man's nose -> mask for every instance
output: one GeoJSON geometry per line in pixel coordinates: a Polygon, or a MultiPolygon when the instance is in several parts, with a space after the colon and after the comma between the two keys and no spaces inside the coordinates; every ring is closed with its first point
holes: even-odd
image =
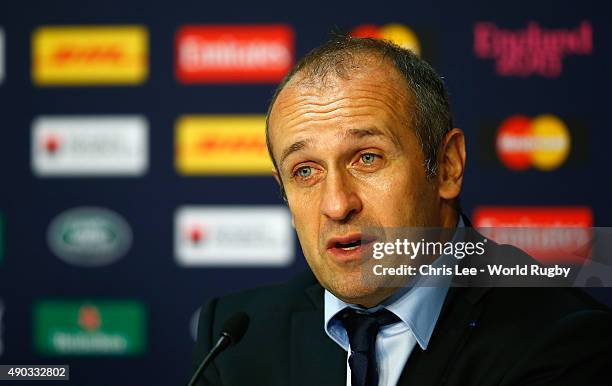
{"type": "Polygon", "coordinates": [[[339,221],[346,221],[353,215],[362,210],[362,203],[351,181],[349,176],[346,176],[341,173],[328,173],[325,180],[321,200],[321,213],[332,220],[339,221]]]}

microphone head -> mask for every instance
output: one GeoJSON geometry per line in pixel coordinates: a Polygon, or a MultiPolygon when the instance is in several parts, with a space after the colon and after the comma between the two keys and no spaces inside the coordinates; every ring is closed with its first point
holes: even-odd
{"type": "Polygon", "coordinates": [[[241,340],[245,333],[248,328],[250,320],[247,314],[243,312],[239,312],[234,314],[230,317],[226,319],[222,326],[221,334],[230,338],[232,345],[237,343],[241,340]]]}

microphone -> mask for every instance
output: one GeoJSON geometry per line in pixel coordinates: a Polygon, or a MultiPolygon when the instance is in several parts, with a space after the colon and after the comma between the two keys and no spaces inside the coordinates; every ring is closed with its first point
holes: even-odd
{"type": "Polygon", "coordinates": [[[187,386],[194,386],[201,373],[220,353],[228,347],[237,343],[241,340],[248,328],[250,320],[247,314],[243,312],[239,312],[226,319],[222,326],[220,337],[214,346],[204,358],[193,375],[187,386]]]}

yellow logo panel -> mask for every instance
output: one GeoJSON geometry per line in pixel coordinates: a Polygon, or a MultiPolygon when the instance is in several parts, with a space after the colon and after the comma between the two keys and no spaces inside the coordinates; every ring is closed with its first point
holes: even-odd
{"type": "Polygon", "coordinates": [[[32,77],[34,84],[41,86],[117,85],[136,85],[144,82],[148,75],[148,33],[145,27],[134,25],[123,26],[43,26],[34,31],[32,37],[32,77]]]}
{"type": "Polygon", "coordinates": [[[175,165],[178,173],[185,175],[215,175],[226,174],[231,175],[270,174],[273,166],[267,152],[265,137],[265,115],[198,115],[196,116],[183,116],[177,120],[175,130],[175,147],[176,154],[175,165]]]}

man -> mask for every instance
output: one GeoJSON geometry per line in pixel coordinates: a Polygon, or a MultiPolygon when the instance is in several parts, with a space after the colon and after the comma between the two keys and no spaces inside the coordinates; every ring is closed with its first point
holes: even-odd
{"type": "MultiPolygon", "coordinates": [[[[464,173],[466,155],[464,133],[453,126],[445,86],[431,67],[411,52],[380,40],[337,37],[305,56],[279,86],[269,108],[267,124],[268,148],[275,167],[274,173],[288,205],[310,271],[282,285],[259,288],[210,301],[200,316],[195,358],[198,363],[217,340],[223,320],[237,311],[245,311],[252,321],[241,343],[223,353],[203,374],[202,385],[350,385],[357,386],[422,385],[506,385],[611,384],[602,377],[612,361],[612,317],[607,309],[575,290],[550,288],[465,288],[401,286],[384,276],[366,284],[363,275],[371,261],[360,256],[373,243],[362,230],[425,227],[453,228],[469,226],[469,220],[460,215],[458,201],[464,173]]],[[[522,256],[515,248],[492,244],[495,253],[522,256]]]]}

